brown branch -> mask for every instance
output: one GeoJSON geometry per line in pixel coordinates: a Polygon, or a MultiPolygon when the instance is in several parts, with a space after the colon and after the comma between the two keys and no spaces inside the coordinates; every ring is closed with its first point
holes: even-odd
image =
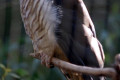
{"type": "MultiPolygon", "coordinates": [[[[114,80],[120,80],[120,72],[119,74],[120,70],[120,54],[118,54],[115,58],[116,62],[115,60],[115,68],[95,68],[83,66],[71,64],[72,63],[66,62],[64,61],[56,58],[52,58],[52,63],[57,67],[71,71],[78,73],[89,74],[90,75],[99,76],[103,76],[110,77],[114,80]]],[[[29,55],[33,57],[32,55],[33,55],[36,53],[33,53],[29,55]]],[[[41,59],[39,58],[34,56],[34,58],[41,59]]]]}

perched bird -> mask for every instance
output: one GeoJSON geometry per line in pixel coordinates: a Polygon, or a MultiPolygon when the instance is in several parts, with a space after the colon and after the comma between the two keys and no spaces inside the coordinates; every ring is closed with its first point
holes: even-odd
{"type": "MultiPolygon", "coordinates": [[[[20,0],[20,4],[21,14],[24,25],[26,32],[30,37],[32,41],[35,54],[35,56],[37,56],[41,58],[41,63],[48,67],[50,67],[51,63],[51,59],[52,57],[56,57],[60,59],[64,60],[77,65],[87,66],[94,67],[98,67],[102,68],[104,64],[104,54],[102,46],[98,40],[96,36],[96,34],[94,26],[92,21],[86,8],[83,1],[81,0],[20,0]]],[[[79,75],[77,75],[71,72],[61,69],[64,74],[66,75],[68,80],[82,80],[80,76],[82,75],[82,78],[85,80],[102,80],[102,78],[83,74],[79,75]]]]}

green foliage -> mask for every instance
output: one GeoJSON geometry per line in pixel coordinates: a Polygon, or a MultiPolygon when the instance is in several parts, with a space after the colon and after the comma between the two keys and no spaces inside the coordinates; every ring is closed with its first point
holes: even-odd
{"type": "Polygon", "coordinates": [[[0,64],[0,68],[3,70],[0,71],[4,73],[1,75],[1,80],[5,80],[5,77],[9,74],[7,73],[11,72],[11,69],[6,67],[2,64],[0,64]]]}
{"type": "Polygon", "coordinates": [[[24,77],[28,76],[29,74],[27,70],[22,69],[18,69],[17,71],[16,69],[16,72],[19,76],[24,77]]]}

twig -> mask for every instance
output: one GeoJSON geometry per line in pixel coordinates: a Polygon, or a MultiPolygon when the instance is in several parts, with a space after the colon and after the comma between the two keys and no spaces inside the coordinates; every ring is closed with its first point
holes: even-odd
{"type": "MultiPolygon", "coordinates": [[[[54,65],[54,66],[64,69],[78,73],[89,74],[90,75],[99,76],[103,76],[110,77],[114,80],[120,80],[120,76],[118,72],[120,72],[120,54],[117,55],[115,61],[116,59],[115,64],[116,62],[115,68],[95,68],[83,66],[71,64],[72,63],[66,62],[64,61],[56,58],[52,58],[52,62],[54,65]]],[[[32,55],[33,55],[36,53],[33,53],[29,55],[33,57],[32,55]]],[[[41,59],[39,58],[34,56],[34,58],[41,59]]]]}

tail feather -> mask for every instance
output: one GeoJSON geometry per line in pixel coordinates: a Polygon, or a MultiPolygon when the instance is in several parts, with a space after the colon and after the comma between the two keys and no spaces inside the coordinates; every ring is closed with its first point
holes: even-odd
{"type": "Polygon", "coordinates": [[[67,80],[84,80],[81,74],[75,73],[61,69],[60,69],[62,73],[63,73],[67,80]]]}

